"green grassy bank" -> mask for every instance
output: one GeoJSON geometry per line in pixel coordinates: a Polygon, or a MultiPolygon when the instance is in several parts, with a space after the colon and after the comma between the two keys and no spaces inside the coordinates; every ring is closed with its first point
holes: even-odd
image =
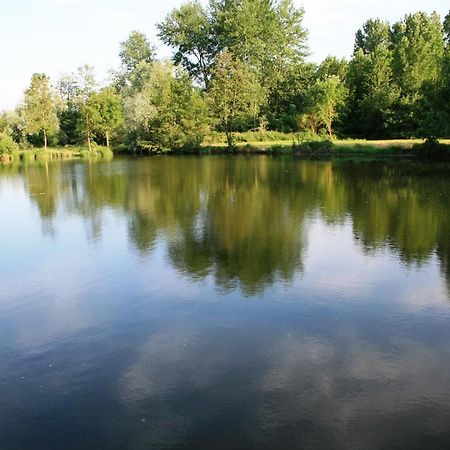
{"type": "MultiPolygon", "coordinates": [[[[231,150],[220,138],[215,142],[208,140],[200,148],[181,152],[160,152],[164,153],[223,154],[237,153],[242,154],[291,154],[299,156],[334,156],[338,157],[353,156],[389,156],[450,158],[450,139],[426,141],[421,139],[389,140],[374,140],[350,139],[341,140],[311,139],[298,139],[292,134],[275,133],[267,135],[259,134],[243,133],[237,135],[236,144],[231,150]]],[[[6,154],[1,155],[0,160],[5,163],[14,161],[55,160],[98,158],[113,158],[112,148],[96,146],[90,151],[85,147],[57,147],[45,149],[32,148],[19,150],[6,154]]],[[[117,153],[130,154],[131,150],[120,148],[117,153]]]]}
{"type": "MultiPolygon", "coordinates": [[[[237,141],[233,150],[238,153],[258,153],[262,154],[287,153],[292,153],[298,155],[312,156],[316,155],[343,156],[350,156],[354,155],[365,156],[383,155],[390,156],[423,156],[438,155],[450,157],[450,139],[440,141],[431,143],[421,139],[389,140],[373,140],[373,141],[358,139],[332,140],[296,140],[293,138],[289,139],[251,141],[241,142],[237,141]]],[[[213,143],[202,146],[201,153],[220,153],[229,151],[228,147],[222,143],[213,143]]]]}
{"type": "Polygon", "coordinates": [[[90,151],[85,147],[50,147],[46,149],[40,148],[30,148],[17,150],[7,154],[2,154],[0,160],[5,163],[10,162],[24,161],[25,162],[36,160],[62,160],[88,158],[110,158],[114,156],[111,148],[106,147],[96,146],[90,151]]]}

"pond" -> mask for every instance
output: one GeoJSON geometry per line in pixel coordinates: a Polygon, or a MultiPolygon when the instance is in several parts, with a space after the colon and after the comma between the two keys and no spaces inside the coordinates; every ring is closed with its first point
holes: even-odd
{"type": "Polygon", "coordinates": [[[43,162],[0,166],[0,448],[5,450],[138,449],[449,449],[450,437],[450,165],[410,161],[305,161],[288,157],[192,156],[91,161],[43,162]]]}

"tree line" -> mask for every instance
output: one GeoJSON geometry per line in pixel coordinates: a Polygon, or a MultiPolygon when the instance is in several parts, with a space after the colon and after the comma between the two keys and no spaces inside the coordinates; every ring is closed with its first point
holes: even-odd
{"type": "Polygon", "coordinates": [[[128,149],[168,150],[197,148],[207,137],[222,133],[231,147],[234,142],[234,132],[260,130],[301,133],[307,136],[382,138],[441,137],[450,136],[450,12],[442,22],[438,14],[421,12],[410,14],[393,24],[377,19],[369,19],[356,33],[353,55],[349,61],[330,56],[317,65],[308,61],[307,32],[303,26],[304,10],[295,6],[293,0],[210,0],[206,6],[195,0],[174,9],[157,27],[159,39],[173,50],[171,61],[157,60],[154,47],[143,33],[134,30],[120,46],[120,68],[111,71],[110,83],[99,89],[92,67],[87,65],[53,83],[46,74],[34,74],[21,103],[14,112],[4,113],[0,118],[0,143],[11,146],[15,143],[27,143],[38,146],[87,144],[90,150],[96,144],[109,146],[111,141],[128,149]]]}

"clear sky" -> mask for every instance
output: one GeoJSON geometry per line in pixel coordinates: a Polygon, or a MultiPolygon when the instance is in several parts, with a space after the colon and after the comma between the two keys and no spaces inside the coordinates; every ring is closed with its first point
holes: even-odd
{"type": "MultiPolygon", "coordinates": [[[[87,63],[95,67],[100,80],[106,77],[109,69],[118,66],[118,44],[125,39],[131,30],[135,29],[146,33],[153,42],[157,43],[155,26],[172,8],[182,4],[183,0],[0,0],[0,51],[1,55],[0,82],[0,110],[14,108],[33,72],[45,72],[55,80],[61,73],[71,72],[81,65],[87,63]]],[[[349,57],[352,51],[355,32],[366,19],[373,17],[394,21],[408,13],[423,10],[429,12],[435,10],[443,16],[450,10],[449,0],[296,0],[297,4],[305,7],[305,25],[309,31],[309,43],[312,60],[319,61],[329,54],[349,57]]],[[[171,54],[168,49],[160,47],[159,54],[162,58],[171,54]]]]}

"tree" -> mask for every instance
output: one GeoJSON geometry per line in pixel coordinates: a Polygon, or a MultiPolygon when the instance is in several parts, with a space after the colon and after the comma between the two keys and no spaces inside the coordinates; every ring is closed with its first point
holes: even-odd
{"type": "Polygon", "coordinates": [[[331,76],[337,76],[341,81],[345,81],[347,75],[348,69],[348,63],[344,58],[342,59],[332,56],[327,56],[321,63],[317,69],[316,75],[317,79],[323,80],[331,76]]]}
{"type": "Polygon", "coordinates": [[[324,126],[329,137],[333,138],[333,125],[339,114],[339,109],[343,106],[346,93],[345,86],[338,77],[333,75],[322,80],[318,80],[312,87],[309,93],[309,107],[306,115],[302,119],[303,125],[316,132],[319,126],[324,126]]]}
{"type": "Polygon", "coordinates": [[[231,53],[226,51],[217,56],[212,73],[212,82],[208,95],[211,103],[211,107],[219,121],[220,125],[225,132],[227,137],[228,146],[232,148],[233,142],[233,132],[239,126],[252,119],[256,118],[265,99],[265,93],[259,82],[257,77],[249,67],[241,61],[234,58],[231,53]]]}
{"type": "Polygon", "coordinates": [[[306,42],[307,34],[302,24],[304,13],[303,8],[296,8],[292,0],[281,0],[277,1],[263,0],[214,0],[211,4],[214,25],[220,50],[228,50],[235,58],[248,64],[255,72],[264,86],[270,89],[283,75],[285,67],[303,60],[307,52],[306,42]]]}
{"type": "Polygon", "coordinates": [[[162,23],[158,24],[159,36],[163,43],[175,49],[173,57],[174,63],[183,67],[198,81],[205,87],[208,87],[210,79],[210,71],[214,58],[217,53],[217,45],[214,33],[213,25],[206,9],[202,6],[198,0],[194,0],[175,9],[170,13],[162,23]]]}
{"type": "Polygon", "coordinates": [[[115,78],[115,85],[118,90],[122,90],[124,87],[129,86],[133,75],[139,67],[145,66],[151,64],[155,58],[154,50],[144,33],[137,31],[132,31],[125,41],[121,42],[119,55],[121,62],[121,67],[119,72],[113,74],[115,78]]]}
{"type": "Polygon", "coordinates": [[[78,68],[77,83],[76,108],[78,108],[79,120],[77,125],[78,131],[82,133],[85,137],[90,152],[92,149],[92,141],[94,137],[94,132],[101,120],[101,117],[95,99],[95,91],[97,84],[94,73],[94,68],[87,64],[78,68]]]}
{"type": "Polygon", "coordinates": [[[142,90],[125,100],[125,113],[126,123],[135,136],[135,142],[138,147],[154,150],[175,150],[198,147],[208,131],[209,120],[207,107],[199,91],[193,87],[191,78],[181,69],[175,72],[171,63],[154,62],[149,78],[144,85],[142,90]]]}
{"type": "Polygon", "coordinates": [[[307,34],[302,25],[304,11],[300,8],[295,8],[293,0],[210,0],[207,8],[203,7],[198,0],[194,0],[172,11],[162,23],[158,25],[160,37],[164,43],[174,48],[174,62],[183,66],[206,87],[208,87],[215,56],[226,50],[232,54],[235,58],[244,62],[252,69],[266,88],[273,88],[283,76],[288,65],[296,65],[303,60],[306,53],[306,42],[307,34]]]}
{"type": "Polygon", "coordinates": [[[25,92],[24,104],[22,110],[25,120],[25,129],[28,134],[36,134],[43,133],[44,145],[47,149],[48,135],[56,133],[59,127],[56,99],[55,95],[50,85],[49,78],[44,74],[33,74],[30,87],[25,92]]]}
{"type": "Polygon", "coordinates": [[[450,97],[450,12],[443,21],[445,49],[441,64],[440,73],[437,80],[425,82],[422,89],[422,97],[418,106],[420,113],[418,122],[420,126],[419,132],[424,136],[450,136],[450,105],[449,101],[450,97]]]}
{"type": "Polygon", "coordinates": [[[86,101],[80,104],[80,116],[79,129],[82,134],[84,134],[89,151],[92,151],[92,142],[94,135],[94,131],[96,127],[97,127],[101,120],[100,114],[98,109],[94,98],[95,94],[92,94],[86,101]]]}
{"type": "Polygon", "coordinates": [[[398,90],[394,85],[392,70],[392,47],[390,27],[389,23],[378,20],[368,20],[356,34],[354,54],[349,64],[346,82],[349,91],[348,102],[347,131],[355,135],[367,137],[389,137],[393,106],[398,97],[398,90]]]}
{"type": "Polygon", "coordinates": [[[79,101],[80,88],[78,78],[73,74],[62,75],[57,84],[57,89],[61,102],[63,106],[58,112],[60,127],[60,135],[59,139],[60,143],[74,145],[80,142],[80,136],[78,124],[80,120],[79,101]]]}
{"type": "Polygon", "coordinates": [[[421,12],[407,16],[393,26],[392,34],[393,48],[393,76],[400,93],[395,112],[397,132],[411,136],[418,128],[422,112],[420,107],[424,92],[424,87],[437,82],[441,73],[441,66],[444,53],[444,41],[443,26],[437,13],[429,14],[421,12]]]}
{"type": "Polygon", "coordinates": [[[443,29],[439,15],[435,13],[429,14],[422,12],[408,15],[402,20],[394,24],[392,34],[394,49],[394,57],[393,62],[394,74],[404,96],[413,96],[418,94],[424,82],[435,80],[439,77],[440,71],[440,65],[444,52],[444,40],[443,29]]]}
{"type": "Polygon", "coordinates": [[[18,147],[17,145],[9,134],[5,131],[0,131],[0,161],[3,155],[9,155],[16,151],[18,147]]]}
{"type": "Polygon", "coordinates": [[[315,83],[316,79],[316,66],[312,64],[299,63],[286,66],[283,79],[278,80],[277,84],[272,88],[272,95],[269,95],[268,101],[262,108],[262,114],[268,118],[269,126],[272,129],[288,132],[297,131],[299,127],[298,119],[305,111],[307,104],[308,91],[311,85],[315,83]]]}
{"type": "Polygon", "coordinates": [[[450,45],[450,11],[449,11],[444,20],[443,26],[445,37],[446,45],[447,51],[450,45]]]}
{"type": "Polygon", "coordinates": [[[123,120],[122,106],[120,98],[113,88],[106,88],[97,93],[93,93],[88,100],[89,107],[95,109],[96,113],[91,115],[91,120],[94,121],[92,125],[93,129],[103,135],[105,139],[108,148],[110,145],[110,139],[111,133],[119,127],[123,120]]]}

